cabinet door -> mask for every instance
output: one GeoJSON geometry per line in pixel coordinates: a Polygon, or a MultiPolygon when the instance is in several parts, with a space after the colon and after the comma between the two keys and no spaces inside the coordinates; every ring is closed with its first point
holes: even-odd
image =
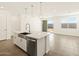
{"type": "Polygon", "coordinates": [[[21,40],[18,36],[16,39],[16,45],[20,47],[21,47],[21,40]]]}
{"type": "Polygon", "coordinates": [[[20,40],[21,46],[20,44],[21,49],[24,49],[22,50],[27,51],[26,46],[27,48],[27,40],[22,38],[20,40]]]}
{"type": "Polygon", "coordinates": [[[6,20],[6,16],[2,14],[0,16],[0,40],[8,39],[7,38],[7,29],[6,20]]]}
{"type": "Polygon", "coordinates": [[[7,39],[7,16],[2,16],[2,39],[7,39]]]}
{"type": "Polygon", "coordinates": [[[0,18],[0,41],[2,38],[2,24],[1,15],[0,18]]]}
{"type": "Polygon", "coordinates": [[[27,40],[22,38],[18,37],[18,35],[15,35],[14,38],[14,44],[15,44],[19,47],[25,51],[27,51],[26,46],[27,48],[27,40]]]}
{"type": "Polygon", "coordinates": [[[14,44],[17,44],[15,45],[20,46],[20,39],[17,34],[15,34],[13,40],[14,38],[14,44]]]}

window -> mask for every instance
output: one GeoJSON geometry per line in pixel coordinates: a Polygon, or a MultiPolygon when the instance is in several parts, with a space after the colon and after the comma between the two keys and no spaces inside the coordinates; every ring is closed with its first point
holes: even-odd
{"type": "Polygon", "coordinates": [[[53,22],[52,18],[48,18],[48,28],[53,29],[53,22]]]}
{"type": "Polygon", "coordinates": [[[63,21],[64,17],[62,20],[63,20],[62,22],[61,27],[64,28],[77,28],[77,22],[76,17],[71,16],[67,18],[68,19],[64,20],[63,21]]]}
{"type": "Polygon", "coordinates": [[[67,24],[66,23],[62,23],[62,28],[67,28],[67,24]]]}
{"type": "Polygon", "coordinates": [[[48,17],[48,24],[47,22],[48,28],[48,32],[53,32],[53,27],[54,29],[53,24],[53,20],[51,16],[49,19],[48,17]]]}
{"type": "Polygon", "coordinates": [[[77,28],[77,24],[76,23],[67,24],[69,25],[69,28],[77,28]]]}

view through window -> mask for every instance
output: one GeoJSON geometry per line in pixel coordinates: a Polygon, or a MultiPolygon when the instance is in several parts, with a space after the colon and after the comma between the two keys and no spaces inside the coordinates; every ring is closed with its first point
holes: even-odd
{"type": "Polygon", "coordinates": [[[68,17],[65,21],[63,17],[61,27],[64,28],[77,28],[77,22],[76,17],[72,16],[68,17]]]}
{"type": "Polygon", "coordinates": [[[54,27],[53,26],[53,22],[52,18],[48,18],[48,31],[51,32],[52,32],[54,27]]]}

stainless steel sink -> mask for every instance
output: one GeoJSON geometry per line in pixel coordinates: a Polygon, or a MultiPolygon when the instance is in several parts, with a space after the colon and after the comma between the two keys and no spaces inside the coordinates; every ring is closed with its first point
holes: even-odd
{"type": "Polygon", "coordinates": [[[26,35],[31,33],[24,32],[19,34],[26,35]]]}
{"type": "Polygon", "coordinates": [[[25,38],[25,35],[31,34],[32,33],[23,32],[21,33],[20,34],[19,32],[18,37],[25,38]]]}

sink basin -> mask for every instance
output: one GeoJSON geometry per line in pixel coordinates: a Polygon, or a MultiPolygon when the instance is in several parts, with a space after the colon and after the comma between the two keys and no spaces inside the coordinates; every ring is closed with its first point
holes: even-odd
{"type": "Polygon", "coordinates": [[[23,32],[21,33],[20,34],[19,32],[18,37],[24,38],[26,34],[27,35],[32,33],[23,32]]]}
{"type": "Polygon", "coordinates": [[[23,33],[19,33],[25,35],[29,34],[31,33],[24,32],[23,33]]]}

